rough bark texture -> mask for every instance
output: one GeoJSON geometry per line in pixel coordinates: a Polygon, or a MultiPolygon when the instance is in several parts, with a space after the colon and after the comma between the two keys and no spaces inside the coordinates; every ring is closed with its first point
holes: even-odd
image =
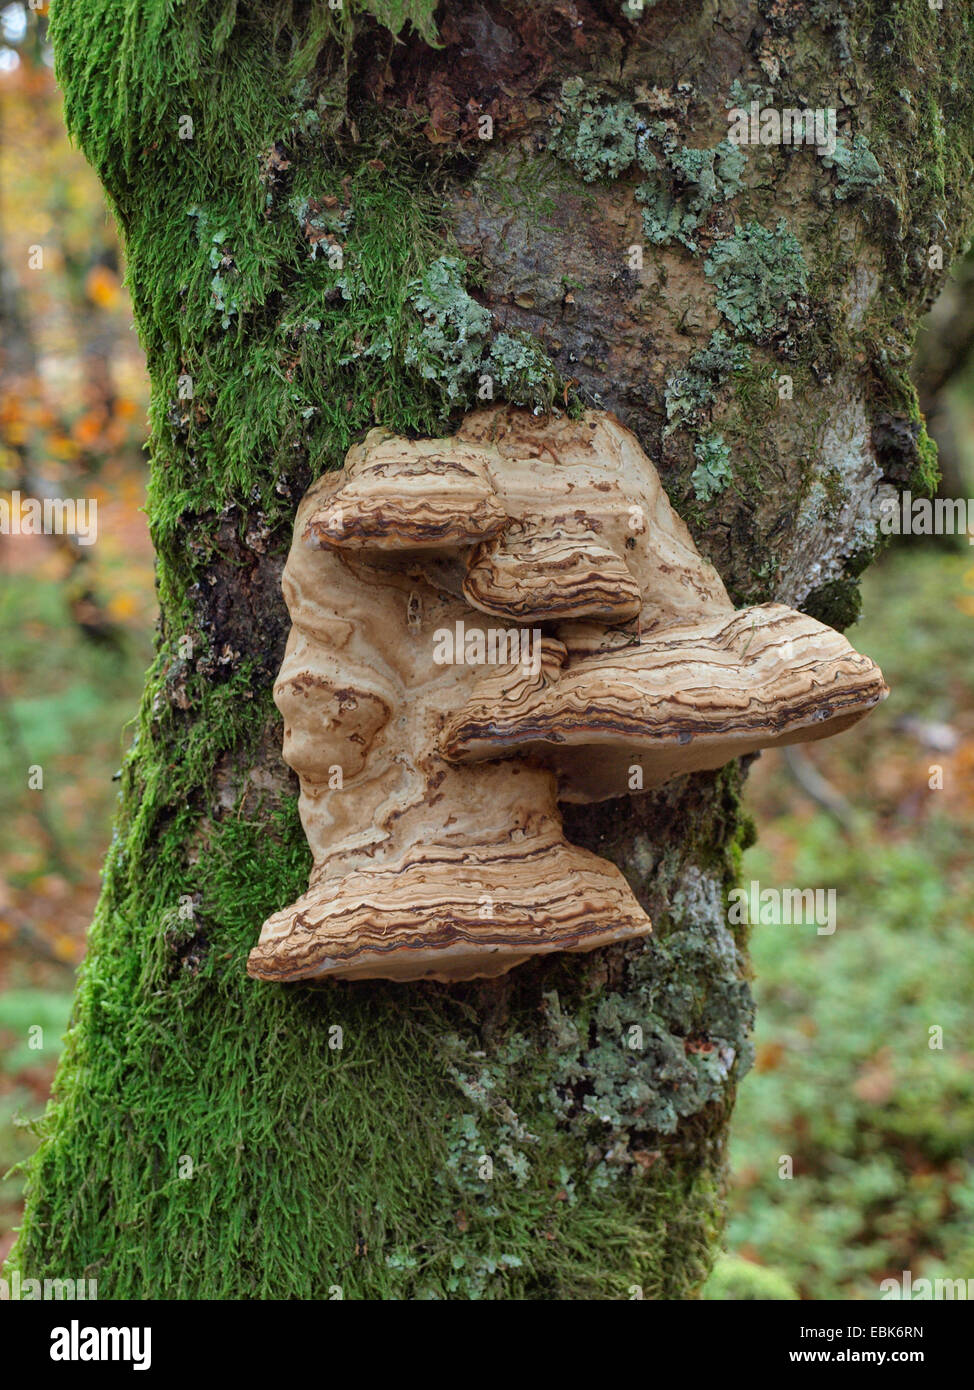
{"type": "Polygon", "coordinates": [[[856,575],[876,548],[876,505],[885,488],[930,483],[935,469],[907,373],[916,319],[937,288],[928,248],[955,249],[970,220],[974,45],[970,15],[917,0],[611,3],[607,0],[449,0],[435,10],[439,47],[425,0],[363,0],[332,12],[322,0],[59,0],[52,26],[70,125],[109,191],[126,237],[130,281],[153,384],[151,521],[159,555],[160,631],[82,983],[15,1258],[25,1276],[96,1276],[101,1297],[384,1297],[690,1297],[705,1278],[720,1230],[723,1145],[735,1087],[748,1064],[751,1010],[743,943],[728,928],[723,904],[748,827],[739,807],[740,767],[680,779],[642,799],[566,809],[568,836],[618,863],[656,924],[653,939],[585,957],[537,961],[500,980],[460,986],[337,984],[316,992],[249,981],[244,964],[263,917],[301,892],[309,866],[270,692],[288,626],[279,582],[297,499],[372,424],[428,436],[454,425],[489,374],[497,398],[611,408],[635,433],[735,602],[785,601],[841,627],[856,615],[856,575]],[[833,157],[773,145],[727,153],[727,106],[836,107],[841,140],[833,157]]]}

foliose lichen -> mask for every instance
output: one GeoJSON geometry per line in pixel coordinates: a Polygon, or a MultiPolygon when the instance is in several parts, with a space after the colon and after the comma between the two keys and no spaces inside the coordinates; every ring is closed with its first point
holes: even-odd
{"type": "Polygon", "coordinates": [[[549,142],[550,151],[571,164],[586,182],[620,177],[633,165],[645,144],[647,126],[630,101],[614,101],[599,90],[586,85],[581,77],[573,77],[563,82],[559,110],[549,142]]]}
{"type": "Polygon", "coordinates": [[[712,148],[693,148],[679,145],[669,131],[665,137],[662,162],[649,169],[649,178],[636,189],[636,199],[644,205],[642,217],[644,233],[652,244],[669,245],[675,238],[694,254],[700,249],[696,234],[705,216],[712,208],[733,198],[744,186],[742,175],[747,163],[747,155],[741,147],[724,140],[712,148]]]}
{"type": "Polygon", "coordinates": [[[760,342],[788,329],[790,318],[804,307],[808,285],[808,272],[801,246],[782,218],[773,232],[752,221],[739,228],[730,236],[715,243],[704,262],[704,272],[716,287],[715,305],[740,336],[750,335],[760,342]]]}
{"type": "MultiPolygon", "coordinates": [[[[471,296],[464,285],[466,267],[458,257],[440,256],[406,288],[407,313],[399,320],[401,361],[442,392],[445,411],[501,396],[518,405],[549,406],[558,395],[564,395],[564,381],[539,343],[524,332],[502,332],[492,335],[493,314],[471,296]]],[[[377,332],[368,343],[359,342],[344,362],[375,356],[386,362],[397,352],[396,323],[389,318],[384,331],[377,332]]],[[[347,273],[337,281],[346,299],[360,292],[360,285],[347,273]]]]}
{"type": "Polygon", "coordinates": [[[439,383],[451,403],[465,398],[470,381],[479,370],[491,324],[491,313],[468,294],[463,284],[464,268],[459,259],[443,256],[434,261],[423,276],[408,287],[408,298],[419,320],[407,337],[403,357],[406,364],[417,368],[424,379],[439,383]]]}
{"type": "Polygon", "coordinates": [[[882,169],[869,147],[867,140],[862,134],[856,133],[850,141],[842,137],[837,138],[833,153],[821,153],[822,163],[828,168],[834,168],[837,173],[837,184],[833,191],[834,198],[841,201],[863,194],[884,182],[884,177],[882,169]]]}
{"type": "Polygon", "coordinates": [[[698,462],[691,475],[691,481],[697,501],[707,502],[724,491],[732,479],[732,470],[730,464],[730,451],[720,434],[713,434],[700,439],[695,443],[694,452],[698,462]]]}
{"type": "Polygon", "coordinates": [[[667,423],[664,429],[664,437],[683,427],[695,427],[702,423],[721,388],[733,373],[746,370],[750,363],[750,352],[746,344],[733,340],[725,330],[718,329],[713,332],[707,346],[692,354],[685,369],[675,373],[667,379],[664,395],[667,423]]]}
{"type": "Polygon", "coordinates": [[[694,234],[710,209],[733,198],[744,187],[742,175],[747,163],[747,153],[726,139],[710,149],[681,146],[672,128],[664,120],[644,118],[631,101],[614,99],[607,91],[585,85],[581,78],[570,78],[562,86],[558,112],[554,118],[549,150],[570,164],[585,182],[618,179],[638,167],[647,178],[636,190],[636,200],[644,205],[643,226],[648,241],[661,246],[678,240],[694,253],[700,248],[694,234]]]}

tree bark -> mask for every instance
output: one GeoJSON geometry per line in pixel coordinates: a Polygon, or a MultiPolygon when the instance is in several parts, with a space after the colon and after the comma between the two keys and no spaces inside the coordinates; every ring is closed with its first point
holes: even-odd
{"type": "Polygon", "coordinates": [[[618,863],[656,924],[647,943],[524,965],[500,980],[462,985],[333,984],[319,991],[251,982],[243,966],[264,917],[303,890],[309,862],[270,692],[288,628],[279,579],[300,494],[376,421],[400,433],[447,434],[491,376],[496,398],[566,410],[576,401],[617,413],[656,464],[671,498],[739,604],[782,599],[840,627],[857,614],[856,576],[877,548],[878,501],[893,488],[930,486],[935,469],[908,375],[915,322],[939,285],[930,246],[948,262],[971,219],[974,50],[971,16],[916,0],[615,3],[611,0],[447,0],[433,12],[426,0],[346,0],[342,9],[294,0],[59,0],[51,23],[69,124],[108,189],[125,236],[129,280],[153,386],[150,518],[159,558],[160,628],[70,1033],[30,1182],[27,1215],[13,1260],[26,1276],[97,1277],[101,1298],[687,1298],[706,1278],[720,1233],[725,1138],[736,1086],[749,1065],[746,941],[728,926],[724,900],[751,829],[740,805],[741,767],[679,779],[655,794],[566,811],[568,837],[618,863]],[[728,155],[728,107],[835,108],[840,140],[832,159],[811,148],[752,145],[728,155]],[[478,342],[475,305],[493,314],[478,342]]]}

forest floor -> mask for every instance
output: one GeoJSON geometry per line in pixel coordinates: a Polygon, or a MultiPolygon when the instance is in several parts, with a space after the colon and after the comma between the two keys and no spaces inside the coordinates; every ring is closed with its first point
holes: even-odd
{"type": "Polygon", "coordinates": [[[892,695],[864,724],[831,741],[807,747],[807,758],[852,808],[852,825],[843,826],[800,791],[778,751],[762,755],[749,780],[749,804],[759,827],[759,843],[745,855],[743,879],[767,887],[835,887],[835,932],[820,935],[815,926],[756,924],[750,930],[757,1010],[756,1067],[743,1083],[732,1128],[729,1252],[782,1272],[802,1298],[874,1300],[885,1277],[965,1278],[974,1273],[974,1181],[969,1162],[974,1120],[974,1044],[971,1027],[974,950],[971,843],[974,826],[974,549],[951,552],[909,537],[864,577],[864,619],[848,636],[883,668],[892,695]]]}

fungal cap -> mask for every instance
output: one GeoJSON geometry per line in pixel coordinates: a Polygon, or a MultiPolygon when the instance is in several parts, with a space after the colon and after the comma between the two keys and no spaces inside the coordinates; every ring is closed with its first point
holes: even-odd
{"type": "Polygon", "coordinates": [[[641,642],[567,662],[551,680],[527,682],[516,668],[501,668],[482,678],[464,706],[444,725],[439,749],[450,762],[467,762],[528,752],[557,768],[565,801],[593,801],[620,795],[631,783],[627,775],[633,765],[643,769],[638,789],[645,790],[683,773],[722,766],[733,758],[766,746],[822,739],[853,725],[889,694],[879,668],[836,631],[784,605],[770,604],[667,630],[641,642]]]}
{"type": "Polygon", "coordinates": [[[304,536],[320,545],[356,550],[413,550],[470,546],[499,531],[509,520],[488,479],[484,463],[485,448],[446,440],[411,441],[374,430],[347,455],[344,483],[308,519],[304,536]]]}
{"type": "Polygon", "coordinates": [[[605,860],[552,834],[476,850],[438,845],[416,847],[398,864],[357,869],[336,878],[315,881],[296,903],[269,918],[248,961],[248,973],[255,978],[279,982],[328,978],[457,981],[500,976],[531,957],[559,951],[582,952],[649,934],[652,926],[619,870],[605,860]]]}

